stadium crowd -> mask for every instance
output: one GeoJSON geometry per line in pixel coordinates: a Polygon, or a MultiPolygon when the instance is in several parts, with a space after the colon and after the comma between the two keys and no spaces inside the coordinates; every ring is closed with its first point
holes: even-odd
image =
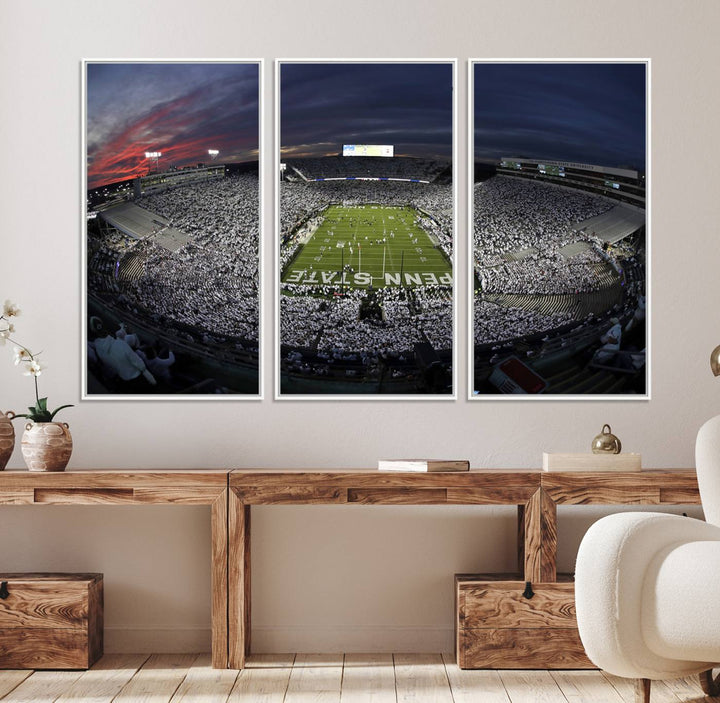
{"type": "MultiPolygon", "coordinates": [[[[367,295],[366,290],[350,289],[344,298],[331,300],[308,296],[282,295],[280,311],[281,343],[288,346],[312,349],[329,355],[360,354],[365,364],[373,363],[379,355],[394,355],[411,352],[416,343],[429,340],[435,349],[452,349],[452,298],[439,295],[437,290],[414,289],[406,292],[398,288],[387,288],[376,291],[375,295],[383,311],[383,320],[360,319],[361,299],[367,295]]],[[[302,286],[294,286],[292,292],[301,293],[302,286]]]]}
{"type": "Polygon", "coordinates": [[[90,288],[121,290],[116,277],[125,278],[121,296],[136,314],[141,311],[157,323],[175,323],[198,330],[193,341],[209,345],[224,337],[241,338],[249,347],[257,347],[259,311],[258,298],[259,194],[257,175],[241,175],[210,182],[190,184],[136,200],[136,204],[170,220],[171,225],[189,235],[191,242],[172,253],[149,239],[139,242],[119,233],[103,238],[100,252],[95,244],[97,265],[90,267],[90,288]],[[122,259],[126,252],[132,252],[132,258],[122,259]]]}
{"type": "Polygon", "coordinates": [[[529,335],[554,329],[573,321],[573,314],[555,314],[547,315],[530,310],[505,306],[482,300],[476,299],[474,307],[474,340],[477,345],[506,341],[529,335]]]}
{"type": "Polygon", "coordinates": [[[474,186],[474,259],[476,272],[484,291],[502,293],[548,294],[588,292],[601,287],[606,281],[607,266],[591,233],[573,231],[572,225],[611,209],[615,205],[601,197],[545,183],[501,176],[496,176],[474,186]],[[560,250],[567,245],[583,241],[587,245],[567,256],[560,250]]]}
{"type": "Polygon", "coordinates": [[[296,173],[302,179],[358,177],[411,178],[432,181],[441,173],[449,168],[450,164],[446,162],[417,158],[400,157],[392,158],[385,157],[345,156],[336,156],[332,157],[287,159],[286,165],[290,174],[296,173]]]}

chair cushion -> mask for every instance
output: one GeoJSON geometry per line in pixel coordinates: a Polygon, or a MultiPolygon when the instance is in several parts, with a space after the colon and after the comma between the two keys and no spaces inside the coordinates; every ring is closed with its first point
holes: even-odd
{"type": "MultiPolygon", "coordinates": [[[[720,528],[690,518],[656,513],[620,513],[603,518],[591,526],[583,539],[577,556],[575,593],[579,632],[588,657],[599,667],[613,674],[625,677],[659,679],[691,674],[710,668],[720,657],[720,648],[716,656],[694,660],[686,654],[678,658],[665,655],[664,626],[653,634],[653,650],[645,641],[644,630],[652,627],[646,623],[652,617],[653,607],[647,610],[643,626],[643,598],[646,594],[646,576],[651,565],[660,552],[686,543],[707,540],[720,541],[720,528]]],[[[704,600],[715,598],[716,594],[707,593],[704,600]]],[[[663,603],[669,603],[669,597],[663,594],[663,603]]]]}
{"type": "Polygon", "coordinates": [[[667,658],[697,661],[720,661],[720,541],[699,541],[668,547],[660,551],[650,563],[645,578],[642,597],[642,632],[648,647],[657,654],[667,658]]]}
{"type": "Polygon", "coordinates": [[[699,489],[705,518],[708,523],[720,526],[720,416],[715,416],[706,422],[699,430],[696,441],[696,466],[699,489]]]}

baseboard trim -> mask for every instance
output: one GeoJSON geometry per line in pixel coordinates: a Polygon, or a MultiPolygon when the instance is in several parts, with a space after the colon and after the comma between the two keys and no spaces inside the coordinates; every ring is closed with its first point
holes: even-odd
{"type": "MultiPolygon", "coordinates": [[[[443,627],[363,626],[351,625],[315,626],[253,627],[251,641],[253,651],[265,653],[308,652],[346,653],[400,652],[413,653],[442,652],[454,651],[454,632],[452,628],[443,627]]],[[[105,653],[183,653],[209,651],[211,646],[211,628],[124,626],[105,628],[105,653]]]]}
{"type": "Polygon", "coordinates": [[[204,652],[211,651],[211,631],[209,627],[188,628],[184,627],[144,627],[123,626],[121,627],[106,627],[104,631],[104,652],[109,653],[181,653],[204,652]]]}
{"type": "Polygon", "coordinates": [[[274,653],[296,652],[300,653],[315,652],[337,653],[342,652],[350,653],[401,652],[409,653],[450,652],[454,651],[454,629],[446,627],[359,626],[358,625],[335,626],[253,627],[251,638],[252,652],[274,653]]]}

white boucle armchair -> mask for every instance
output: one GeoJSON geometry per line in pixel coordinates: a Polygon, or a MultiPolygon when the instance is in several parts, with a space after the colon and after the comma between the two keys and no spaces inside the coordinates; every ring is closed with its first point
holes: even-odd
{"type": "Polygon", "coordinates": [[[712,668],[720,663],[720,419],[719,415],[707,422],[699,431],[696,444],[696,470],[706,522],[682,516],[654,513],[622,513],[603,518],[591,526],[581,543],[576,563],[575,586],[577,617],[580,636],[589,659],[600,668],[615,675],[637,679],[637,701],[650,702],[650,680],[675,678],[698,673],[705,694],[718,695],[720,687],[712,677],[712,668]]]}

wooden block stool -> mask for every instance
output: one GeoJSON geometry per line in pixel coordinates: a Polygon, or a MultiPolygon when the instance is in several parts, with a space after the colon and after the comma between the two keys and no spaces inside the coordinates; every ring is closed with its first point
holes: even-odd
{"type": "Polygon", "coordinates": [[[20,574],[0,573],[0,669],[88,669],[103,655],[103,574],[36,573],[20,574]]]}
{"type": "Polygon", "coordinates": [[[534,583],[524,582],[518,574],[487,574],[473,575],[459,574],[455,576],[456,620],[456,661],[461,669],[485,668],[498,669],[580,669],[595,668],[586,655],[578,634],[574,600],[574,584],[570,575],[559,575],[557,582],[534,583]]]}

